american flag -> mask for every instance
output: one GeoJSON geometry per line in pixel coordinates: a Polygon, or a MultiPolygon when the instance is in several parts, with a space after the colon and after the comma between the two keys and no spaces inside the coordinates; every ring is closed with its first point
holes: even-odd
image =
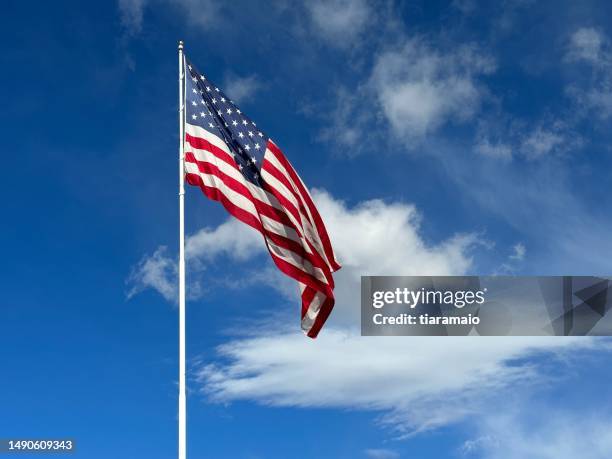
{"type": "Polygon", "coordinates": [[[315,338],[328,317],[334,305],[334,282],[332,273],[341,267],[336,260],[327,231],[306,187],[292,166],[276,144],[216,86],[202,74],[186,59],[185,98],[185,167],[186,179],[189,184],[200,187],[207,197],[221,202],[227,211],[262,234],[273,261],[282,272],[298,282],[301,294],[301,328],[309,337],[315,338]]]}

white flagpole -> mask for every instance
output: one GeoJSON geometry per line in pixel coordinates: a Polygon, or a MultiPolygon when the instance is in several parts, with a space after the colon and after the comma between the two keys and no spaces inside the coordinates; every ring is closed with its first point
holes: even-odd
{"type": "Polygon", "coordinates": [[[178,49],[179,61],[179,131],[180,135],[179,144],[179,381],[178,434],[178,459],[186,459],[186,362],[185,329],[185,280],[184,213],[184,197],[185,193],[184,186],[184,100],[183,96],[185,74],[184,73],[183,41],[179,41],[178,49]]]}

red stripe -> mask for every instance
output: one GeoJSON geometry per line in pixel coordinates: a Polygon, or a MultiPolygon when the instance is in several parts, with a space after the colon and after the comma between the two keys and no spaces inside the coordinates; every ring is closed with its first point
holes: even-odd
{"type": "Polygon", "coordinates": [[[329,286],[312,277],[290,263],[282,259],[271,253],[273,260],[278,268],[284,273],[295,280],[304,284],[318,291],[320,291],[329,297],[333,297],[333,292],[329,286]]]}
{"type": "Polygon", "coordinates": [[[237,167],[233,157],[223,150],[211,143],[205,139],[199,137],[195,137],[190,135],[186,132],[186,142],[194,148],[201,150],[205,150],[209,152],[218,158],[224,161],[233,167],[237,167]]]}
{"type": "Polygon", "coordinates": [[[321,306],[318,314],[313,325],[308,332],[307,336],[311,338],[316,338],[320,331],[330,314],[334,306],[335,302],[334,297],[328,297],[321,306]]]}
{"type": "Polygon", "coordinates": [[[312,200],[302,184],[301,180],[291,165],[277,146],[271,141],[269,141],[267,147],[275,156],[284,167],[290,175],[293,181],[302,195],[315,221],[316,226],[323,243],[325,251],[334,271],[340,269],[340,265],[336,263],[330,240],[322,220],[312,200]]]}
{"type": "MultiPolygon", "coordinates": [[[[221,191],[216,188],[207,186],[199,175],[191,174],[186,174],[188,184],[199,186],[208,198],[221,202],[228,212],[240,220],[259,231],[263,235],[267,236],[276,244],[283,248],[294,251],[301,256],[299,252],[305,253],[303,247],[293,241],[266,230],[258,219],[249,212],[231,202],[221,191]]],[[[325,284],[312,275],[303,271],[286,261],[279,258],[271,252],[269,246],[268,248],[270,254],[281,271],[293,278],[320,291],[331,292],[331,286],[325,284]],[[286,266],[285,269],[278,265],[286,266]]],[[[302,256],[310,261],[315,266],[309,258],[302,256]]],[[[268,242],[264,238],[267,247],[268,242]]]]}
{"type": "MultiPolygon", "coordinates": [[[[298,204],[298,211],[302,214],[304,219],[310,220],[306,211],[303,201],[299,195],[295,192],[294,188],[285,175],[276,168],[273,164],[267,161],[264,156],[264,161],[262,165],[262,169],[269,173],[283,184],[294,197],[298,204]]],[[[284,202],[285,202],[293,208],[295,208],[293,203],[290,202],[280,191],[275,189],[271,184],[267,184],[269,188],[277,198],[282,197],[284,202]]]]}
{"type": "Polygon", "coordinates": [[[316,294],[316,290],[309,287],[305,287],[304,291],[302,294],[302,305],[301,318],[303,319],[305,316],[309,306],[313,299],[316,294]]]}

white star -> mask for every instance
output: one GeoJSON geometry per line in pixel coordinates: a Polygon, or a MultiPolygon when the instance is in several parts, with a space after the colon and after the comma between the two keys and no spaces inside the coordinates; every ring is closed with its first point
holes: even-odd
{"type": "Polygon", "coordinates": [[[206,88],[207,93],[208,92],[212,91],[211,90],[211,89],[208,85],[206,88]]]}
{"type": "Polygon", "coordinates": [[[226,101],[227,100],[223,97],[222,96],[221,100],[224,104],[226,101]]]}
{"type": "Polygon", "coordinates": [[[201,104],[204,105],[206,104],[204,100],[201,100],[201,104]]]}
{"type": "Polygon", "coordinates": [[[241,111],[238,109],[236,110],[238,114],[241,114],[241,111]]]}
{"type": "Polygon", "coordinates": [[[256,179],[260,176],[259,175],[256,171],[254,174],[254,178],[256,179]]]}
{"type": "Polygon", "coordinates": [[[192,66],[190,65],[188,65],[189,70],[192,70],[192,66]]]}
{"type": "Polygon", "coordinates": [[[255,122],[251,122],[253,126],[256,126],[256,123],[255,122]]]}
{"type": "Polygon", "coordinates": [[[193,77],[192,76],[192,81],[195,82],[197,82],[197,78],[193,77]]]}
{"type": "Polygon", "coordinates": [[[201,80],[205,80],[205,78],[202,74],[200,77],[201,80]]]}
{"type": "Polygon", "coordinates": [[[212,128],[214,127],[213,123],[208,123],[209,127],[212,128]]]}
{"type": "Polygon", "coordinates": [[[238,124],[236,120],[233,120],[232,122],[233,126],[237,126],[237,124],[238,124]]]}
{"type": "Polygon", "coordinates": [[[217,87],[215,87],[215,91],[218,92],[219,92],[219,88],[217,87]]]}
{"type": "Polygon", "coordinates": [[[247,125],[247,121],[246,120],[242,120],[242,124],[245,125],[247,125]]]}
{"type": "Polygon", "coordinates": [[[263,136],[262,132],[258,132],[258,136],[260,137],[264,137],[263,136]]]}
{"type": "Polygon", "coordinates": [[[245,148],[248,152],[250,150],[250,146],[247,144],[245,147],[245,148]]]}
{"type": "Polygon", "coordinates": [[[197,94],[197,90],[194,88],[192,89],[193,93],[197,94]]]}
{"type": "Polygon", "coordinates": [[[226,113],[231,115],[232,111],[232,110],[228,108],[226,111],[226,113]]]}
{"type": "Polygon", "coordinates": [[[252,164],[255,164],[257,161],[258,160],[254,157],[252,157],[251,160],[252,164]]]}
{"type": "Polygon", "coordinates": [[[259,144],[255,144],[255,148],[258,149],[260,149],[260,145],[259,144]]]}
{"type": "Polygon", "coordinates": [[[193,120],[197,119],[197,115],[195,114],[193,114],[192,117],[192,119],[195,119],[193,120]]]}
{"type": "Polygon", "coordinates": [[[240,138],[243,138],[244,136],[242,132],[238,132],[240,133],[238,134],[240,138]]]}
{"type": "Polygon", "coordinates": [[[197,106],[197,103],[194,101],[192,101],[192,105],[195,106],[197,106]]]}
{"type": "Polygon", "coordinates": [[[206,115],[205,112],[201,111],[203,112],[200,112],[200,116],[203,117],[207,116],[206,115]]]}
{"type": "Polygon", "coordinates": [[[253,137],[253,132],[252,131],[248,131],[248,133],[249,137],[253,137]]]}
{"type": "Polygon", "coordinates": [[[218,103],[217,102],[217,101],[214,97],[212,100],[213,105],[214,104],[218,103]]]}

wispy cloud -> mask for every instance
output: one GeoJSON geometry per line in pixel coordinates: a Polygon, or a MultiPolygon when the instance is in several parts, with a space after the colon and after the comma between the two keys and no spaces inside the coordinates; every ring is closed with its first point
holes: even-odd
{"type": "Polygon", "coordinates": [[[205,393],[213,400],[224,402],[235,400],[252,400],[274,406],[344,408],[372,410],[380,414],[379,422],[402,437],[457,421],[486,409],[488,404],[505,390],[537,383],[541,376],[533,363],[518,363],[520,359],[542,355],[570,352],[592,347],[594,342],[588,339],[500,338],[487,339],[483,346],[483,338],[451,337],[441,340],[435,337],[415,338],[400,340],[392,337],[372,338],[360,336],[354,331],[329,328],[314,342],[305,339],[301,334],[276,331],[257,337],[232,340],[218,348],[222,361],[202,366],[197,374],[205,393]]]}
{"type": "Polygon", "coordinates": [[[342,47],[347,47],[355,43],[355,39],[360,36],[367,26],[371,26],[374,19],[375,11],[370,3],[365,0],[333,0],[329,1],[319,0],[304,2],[308,12],[309,13],[317,35],[321,36],[332,45],[342,47]]]}
{"type": "Polygon", "coordinates": [[[542,459],[574,459],[579,457],[586,459],[607,459],[612,453],[612,418],[602,410],[592,410],[590,414],[576,410],[568,411],[548,406],[538,414],[534,414],[532,409],[520,413],[515,410],[510,410],[505,413],[491,413],[483,417],[477,423],[480,435],[465,442],[460,451],[467,457],[476,457],[484,459],[521,459],[527,457],[542,459]]]}
{"type": "Polygon", "coordinates": [[[122,26],[124,27],[128,35],[136,35],[140,33],[142,29],[143,23],[144,10],[149,0],[118,0],[118,4],[122,26]]]}
{"type": "Polygon", "coordinates": [[[223,17],[222,10],[224,3],[218,0],[165,0],[171,3],[177,5],[183,12],[188,23],[195,27],[199,27],[205,29],[219,27],[219,20],[223,17]]]}
{"type": "Polygon", "coordinates": [[[403,39],[398,43],[386,43],[373,55],[373,62],[369,75],[354,88],[339,88],[336,93],[336,104],[330,115],[330,127],[323,131],[322,137],[339,145],[352,154],[357,153],[369,134],[376,131],[390,132],[391,137],[409,146],[435,133],[447,124],[461,124],[473,119],[487,95],[487,90],[480,80],[482,76],[488,75],[495,71],[496,64],[494,59],[474,45],[468,44],[459,45],[443,50],[435,48],[423,36],[409,39],[403,39]]]}
{"type": "Polygon", "coordinates": [[[401,455],[395,451],[387,449],[365,449],[365,456],[370,459],[399,459],[401,455]]]}
{"type": "Polygon", "coordinates": [[[484,90],[478,80],[479,76],[489,74],[495,70],[496,66],[494,60],[471,45],[464,45],[445,52],[433,48],[423,40],[411,39],[398,49],[383,52],[377,57],[370,80],[383,113],[395,134],[402,138],[420,137],[431,132],[450,120],[459,122],[471,119],[478,109],[482,100],[484,90]]]}
{"type": "Polygon", "coordinates": [[[609,57],[606,49],[608,45],[606,36],[600,31],[591,27],[584,27],[578,29],[571,35],[567,50],[566,59],[569,61],[585,61],[597,66],[605,65],[609,63],[609,57]]]}
{"type": "Polygon", "coordinates": [[[587,111],[593,112],[603,119],[608,119],[612,114],[612,79],[611,75],[612,65],[612,48],[609,38],[601,31],[594,28],[584,27],[578,29],[571,35],[567,49],[566,61],[578,65],[587,65],[590,69],[590,76],[582,81],[575,81],[567,86],[567,94],[574,99],[579,108],[587,111]]]}
{"type": "Polygon", "coordinates": [[[262,84],[257,76],[251,75],[243,77],[239,77],[234,75],[230,75],[225,78],[224,87],[227,94],[236,102],[243,103],[252,99],[258,91],[262,88],[262,84]]]}
{"type": "Polygon", "coordinates": [[[517,261],[523,261],[525,257],[526,253],[526,248],[524,244],[519,242],[512,247],[512,253],[509,257],[510,260],[517,261]]]}
{"type": "Polygon", "coordinates": [[[132,269],[126,281],[128,287],[127,298],[130,299],[135,295],[149,288],[157,291],[168,301],[172,302],[176,301],[177,295],[177,265],[175,261],[167,256],[167,247],[161,246],[151,255],[144,256],[132,269]]]}

